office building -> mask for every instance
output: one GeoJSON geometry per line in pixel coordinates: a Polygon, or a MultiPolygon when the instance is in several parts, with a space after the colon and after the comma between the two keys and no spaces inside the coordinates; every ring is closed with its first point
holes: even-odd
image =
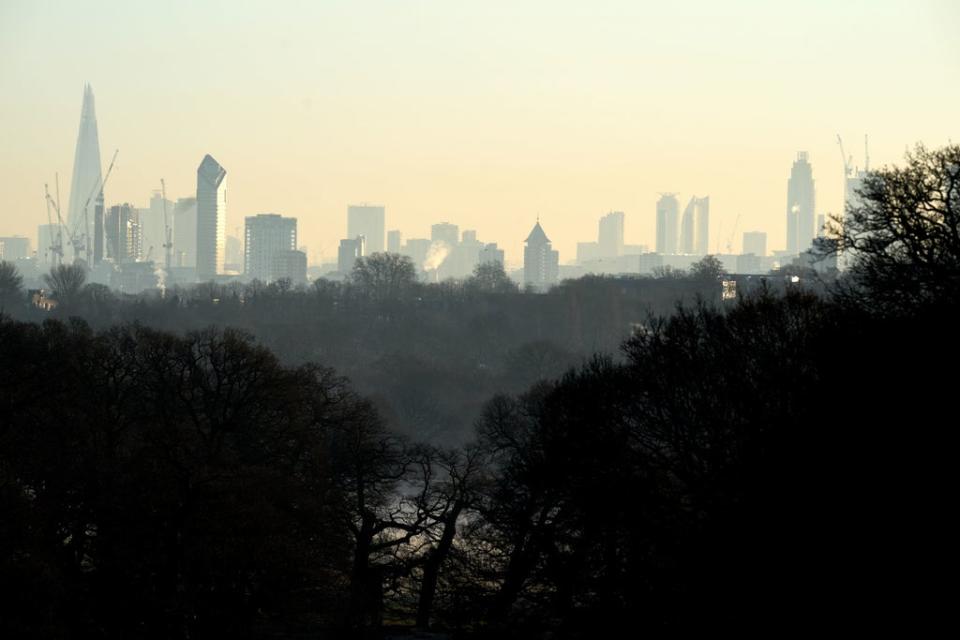
{"type": "Polygon", "coordinates": [[[672,193],[661,194],[656,206],[656,252],[662,254],[677,254],[679,203],[676,194],[672,193]]]}
{"type": "Polygon", "coordinates": [[[17,236],[11,237],[0,237],[0,260],[9,261],[24,259],[30,257],[30,242],[28,238],[17,236]]]}
{"type": "Polygon", "coordinates": [[[127,203],[111,206],[104,217],[104,237],[107,257],[117,264],[140,261],[143,257],[142,229],[140,223],[140,213],[138,209],[127,203]]]}
{"type": "Polygon", "coordinates": [[[226,233],[226,170],[209,154],[203,158],[197,172],[197,185],[196,266],[198,279],[202,281],[212,279],[224,272],[226,233]]]}
{"type": "Polygon", "coordinates": [[[619,211],[611,212],[600,218],[598,226],[598,247],[601,257],[616,257],[622,255],[624,243],[624,213],[619,211]]]}
{"type": "Polygon", "coordinates": [[[274,214],[260,214],[245,217],[243,268],[246,278],[268,282],[273,280],[274,259],[277,254],[287,251],[297,251],[297,219],[274,214]]]}
{"type": "Polygon", "coordinates": [[[385,206],[361,205],[348,205],[347,238],[355,238],[362,235],[365,239],[365,249],[367,254],[384,251],[385,219],[385,206]]]}
{"type": "Polygon", "coordinates": [[[798,152],[797,157],[792,167],[788,185],[786,214],[787,228],[786,238],[788,255],[796,255],[810,248],[815,233],[815,187],[807,152],[798,152]]]}

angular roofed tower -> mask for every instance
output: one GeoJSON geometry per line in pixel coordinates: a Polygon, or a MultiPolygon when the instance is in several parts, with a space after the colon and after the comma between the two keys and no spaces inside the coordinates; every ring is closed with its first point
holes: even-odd
{"type": "Polygon", "coordinates": [[[551,242],[540,225],[538,220],[525,241],[524,256],[524,283],[540,291],[544,291],[557,282],[559,273],[558,252],[552,249],[551,242]]]}
{"type": "Polygon", "coordinates": [[[208,153],[203,159],[197,171],[197,192],[196,196],[197,210],[196,262],[197,276],[200,281],[210,280],[224,272],[226,233],[226,170],[208,153]]]}

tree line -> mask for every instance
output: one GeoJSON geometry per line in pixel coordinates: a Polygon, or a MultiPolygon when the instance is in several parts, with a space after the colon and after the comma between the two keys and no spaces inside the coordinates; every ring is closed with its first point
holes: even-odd
{"type": "Polygon", "coordinates": [[[288,365],[242,330],[210,329],[176,334],[134,323],[95,330],[82,320],[0,321],[0,532],[3,582],[17,587],[0,600],[0,626],[8,637],[279,637],[394,634],[413,627],[464,637],[596,637],[606,633],[767,632],[832,629],[915,631],[945,618],[951,597],[936,576],[948,577],[955,526],[949,514],[954,376],[944,372],[960,355],[954,335],[960,298],[957,277],[960,147],[916,149],[905,167],[885,169],[866,181],[860,209],[843,221],[839,245],[852,260],[851,272],[827,293],[760,288],[726,308],[705,299],[636,328],[615,356],[598,354],[557,376],[487,398],[467,442],[451,447],[398,435],[378,407],[331,369],[312,364],[288,365]]]}

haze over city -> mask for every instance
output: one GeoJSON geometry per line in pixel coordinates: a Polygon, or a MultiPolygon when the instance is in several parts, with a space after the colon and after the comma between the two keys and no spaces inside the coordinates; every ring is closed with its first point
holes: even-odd
{"type": "Polygon", "coordinates": [[[494,640],[695,637],[937,637],[955,624],[952,558],[956,557],[956,366],[960,361],[960,2],[950,1],[373,1],[0,0],[0,586],[0,638],[494,640]]]}
{"type": "Polygon", "coordinates": [[[431,223],[448,220],[500,244],[510,265],[522,263],[522,242],[538,214],[564,264],[575,258],[576,242],[593,238],[598,217],[610,210],[625,211],[625,242],[654,246],[654,206],[659,192],[711,196],[711,252],[722,252],[738,215],[734,252],[744,230],[766,230],[770,250],[783,249],[786,180],[797,151],[808,151],[816,182],[818,214],[841,211],[844,175],[835,134],[840,133],[856,165],[864,164],[863,136],[868,133],[873,166],[896,162],[913,143],[944,144],[957,130],[954,106],[960,97],[960,51],[956,37],[960,8],[953,2],[684,3],[579,3],[549,2],[460,4],[427,2],[276,3],[266,10],[264,3],[67,3],[7,1],[0,8],[0,118],[4,123],[0,192],[4,233],[35,237],[37,226],[46,221],[42,187],[58,172],[66,199],[83,87],[88,81],[96,93],[101,152],[105,166],[114,148],[121,151],[107,190],[107,205],[124,201],[143,207],[165,177],[169,198],[194,195],[198,161],[210,152],[230,173],[227,233],[241,236],[244,216],[270,212],[298,218],[300,244],[309,248],[310,261],[335,259],[348,204],[366,201],[386,205],[387,229],[400,228],[406,237],[428,237],[431,223]]]}

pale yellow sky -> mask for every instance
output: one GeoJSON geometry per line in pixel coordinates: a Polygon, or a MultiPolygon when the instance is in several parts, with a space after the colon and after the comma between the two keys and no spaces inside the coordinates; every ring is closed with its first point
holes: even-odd
{"type": "Polygon", "coordinates": [[[171,198],[193,194],[197,164],[209,152],[229,171],[228,230],[233,234],[245,216],[268,211],[298,217],[302,243],[331,260],[346,229],[346,206],[362,200],[387,205],[387,228],[400,228],[406,237],[428,237],[431,222],[451,221],[506,249],[508,262],[521,260],[522,242],[537,215],[566,263],[574,258],[575,242],[595,239],[597,219],[608,210],[626,211],[626,242],[653,244],[655,202],[660,191],[711,196],[711,250],[724,250],[738,214],[734,251],[744,230],[767,230],[771,249],[783,248],[786,182],[796,150],[809,151],[816,181],[818,212],[839,211],[842,195],[842,168],[836,133],[861,165],[864,133],[870,133],[872,164],[899,163],[906,147],[920,141],[935,147],[960,138],[960,3],[952,1],[795,2],[576,2],[202,2],[56,2],[0,0],[0,235],[34,235],[46,218],[42,187],[58,172],[65,203],[85,81],[95,91],[102,158],[120,148],[118,164],[105,192],[109,203],[128,201],[143,207],[163,176],[171,198]]]}

